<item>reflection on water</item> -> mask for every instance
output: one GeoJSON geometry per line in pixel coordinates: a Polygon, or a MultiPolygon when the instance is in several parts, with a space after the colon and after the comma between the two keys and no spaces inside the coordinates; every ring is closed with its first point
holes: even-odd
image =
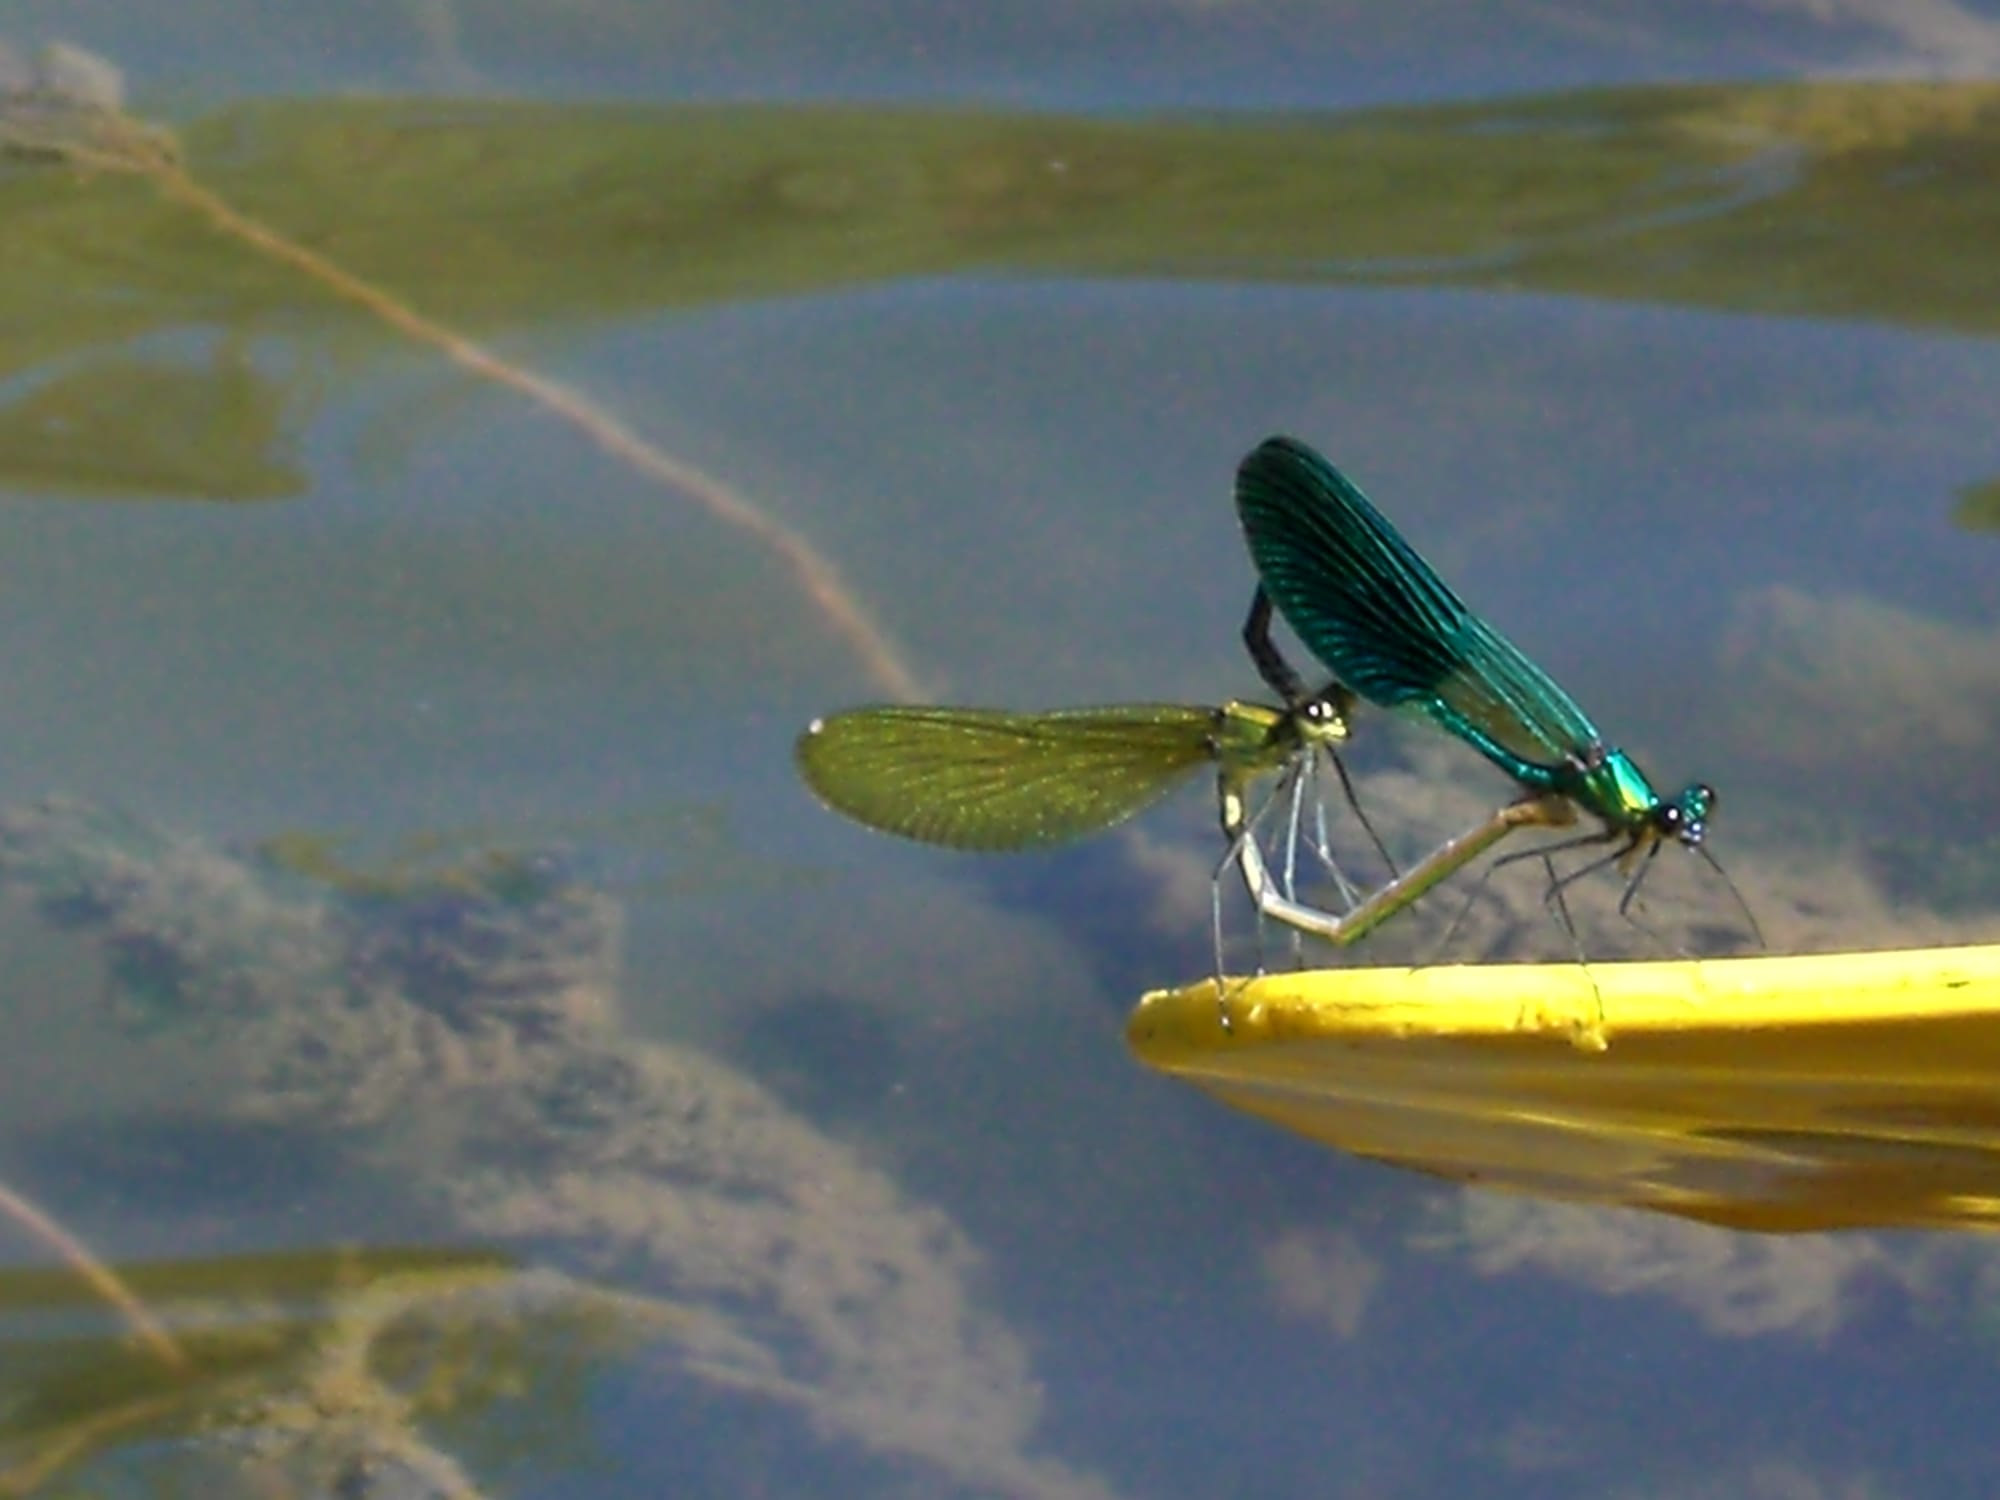
{"type": "MultiPolygon", "coordinates": [[[[919,663],[1017,702],[1227,696],[1246,571],[1226,525],[1226,464],[1264,432],[1290,426],[1356,462],[1454,578],[1512,576],[1525,599],[1491,612],[1586,700],[1723,786],[1716,847],[1781,948],[1990,937],[1991,592],[1973,528],[1991,482],[1992,176],[2000,108],[1983,82],[1674,87],[1305,117],[310,98],[191,104],[172,138],[128,112],[115,75],[61,52],[0,59],[0,479],[7,484],[0,883],[95,968],[54,995],[86,1058],[142,1057],[148,1091],[8,1122],[9,1178],[58,1200],[109,1260],[137,1243],[184,1259],[128,1277],[184,1349],[188,1376],[86,1323],[96,1305],[4,1278],[8,1482],[147,1494],[162,1449],[204,1493],[454,1494],[571,1483],[598,1461],[647,1488],[1088,1495],[1130,1493],[1911,1493],[1905,1418],[1932,1422],[1924,1464],[1974,1494],[1991,1442],[1931,1398],[1990,1385],[1991,1255],[1971,1242],[1769,1241],[1424,1188],[1207,1112],[1133,1075],[1108,1024],[1138,988],[1200,972],[1214,848],[1163,821],[1072,862],[963,876],[815,823],[784,756],[810,712],[913,688],[919,663]],[[678,877],[650,903],[589,876],[596,849],[357,868],[310,839],[242,846],[159,831],[182,821],[261,833],[269,805],[333,826],[635,826],[664,800],[700,808],[707,841],[649,832],[678,877]],[[325,1220],[504,1256],[330,1255],[301,1283],[233,1251],[325,1220]],[[368,468],[370,407],[393,407],[401,449],[368,468]],[[183,509],[72,504],[135,496],[291,503],[183,509]],[[408,400],[412,366],[451,387],[408,400]]],[[[1357,728],[1365,801],[1404,857],[1488,812],[1497,793],[1444,744],[1404,743],[1371,718],[1357,728]]],[[[1503,956],[1562,949],[1531,870],[1480,891],[1464,941],[1503,956]]],[[[1672,942],[1724,942],[1698,867],[1649,883],[1647,920],[1672,942]]],[[[1593,952],[1652,951],[1610,908],[1578,892],[1593,952]]],[[[1384,937],[1422,949],[1453,912],[1450,892],[1384,937]]]]}
{"type": "Polygon", "coordinates": [[[84,1466],[101,1494],[160,1494],[182,1485],[220,1496],[286,1493],[476,1497],[481,1491],[466,1461],[425,1434],[441,1427],[461,1438],[484,1431],[472,1467],[518,1463],[527,1455],[580,1449],[586,1371],[612,1353],[672,1332],[689,1318],[666,1304],[611,1294],[548,1272],[523,1272],[494,1257],[423,1250],[355,1250],[141,1266],[126,1273],[137,1294],[172,1320],[172,1360],[148,1366],[123,1339],[34,1332],[34,1316],[75,1310],[75,1287],[41,1272],[14,1272],[0,1279],[0,1308],[20,1327],[10,1343],[5,1444],[11,1460],[0,1477],[9,1494],[37,1493],[84,1466]],[[151,1452],[139,1472],[104,1460],[127,1446],[151,1452]],[[509,1412],[507,1426],[477,1419],[497,1407],[509,1412]]]}
{"type": "MultiPolygon", "coordinates": [[[[618,1315],[608,1325],[662,1352],[680,1378],[795,1406],[844,1446],[920,1459],[962,1483],[1024,1494],[1094,1494],[1093,1484],[1026,1450],[1036,1405],[1018,1341],[969,1299],[973,1250],[943,1213],[905,1200],[888,1179],[716,1059],[629,1038],[615,1021],[621,910],[606,894],[575,883],[549,860],[488,861],[421,880],[318,880],[263,856],[235,857],[78,803],[51,803],[0,818],[0,884],[26,893],[51,920],[102,948],[114,979],[105,1024],[144,1024],[156,1037],[158,1061],[202,1080],[209,1114],[187,1116],[175,1132],[267,1130],[311,1140],[322,1161],[366,1160],[449,1226],[448,1237],[538,1252],[701,1307],[648,1328],[618,1315]]],[[[261,1386],[231,1402],[269,1408],[236,1419],[267,1445],[289,1428],[321,1445],[339,1436],[339,1423],[298,1425],[321,1397],[274,1395],[261,1386]]],[[[341,1370],[366,1354],[377,1332],[346,1325],[341,1370]]],[[[377,1419],[402,1429],[417,1406],[400,1396],[377,1419]]],[[[58,1431],[31,1427],[24,1464],[58,1431]]],[[[368,1315],[402,1317],[395,1298],[368,1315]]],[[[341,1464],[364,1461],[338,1441],[341,1464]]]]}
{"type": "Polygon", "coordinates": [[[1958,525],[1969,531],[1989,531],[2000,530],[2000,479],[1966,487],[1961,493],[1952,517],[1958,525]]]}
{"type": "Polygon", "coordinates": [[[85,369],[55,374],[44,383],[22,391],[0,411],[0,482],[13,489],[81,498],[173,497],[238,501],[294,498],[307,492],[309,482],[292,454],[282,390],[238,348],[218,347],[212,360],[198,364],[175,358],[91,360],[85,369]]]}

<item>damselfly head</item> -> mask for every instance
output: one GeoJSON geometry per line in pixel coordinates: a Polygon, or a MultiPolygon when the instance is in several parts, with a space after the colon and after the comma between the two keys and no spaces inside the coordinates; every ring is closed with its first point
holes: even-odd
{"type": "Polygon", "coordinates": [[[1661,802],[1653,811],[1651,818],[1657,837],[1662,840],[1671,839],[1689,847],[1699,847],[1704,839],[1706,822],[1714,807],[1718,795],[1713,788],[1703,783],[1691,783],[1673,799],[1661,802]]]}
{"type": "Polygon", "coordinates": [[[1296,716],[1303,738],[1309,742],[1322,743],[1347,739],[1349,731],[1342,705],[1330,696],[1323,695],[1303,701],[1296,710],[1296,716]]]}

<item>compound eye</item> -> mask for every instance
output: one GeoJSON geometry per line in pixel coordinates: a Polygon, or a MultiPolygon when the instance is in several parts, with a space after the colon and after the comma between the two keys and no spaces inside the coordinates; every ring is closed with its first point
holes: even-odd
{"type": "Polygon", "coordinates": [[[1705,833],[1705,808],[1694,811],[1676,807],[1673,818],[1667,828],[1668,833],[1690,848],[1698,846],[1702,843],[1705,833]]]}
{"type": "Polygon", "coordinates": [[[1661,804],[1653,813],[1652,821],[1658,837],[1664,840],[1670,839],[1692,847],[1702,841],[1705,825],[1701,818],[1690,815],[1689,811],[1677,803],[1661,804]]]}

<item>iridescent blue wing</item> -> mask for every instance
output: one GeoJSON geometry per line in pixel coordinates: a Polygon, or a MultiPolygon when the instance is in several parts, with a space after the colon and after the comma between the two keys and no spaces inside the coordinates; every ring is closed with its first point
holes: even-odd
{"type": "Polygon", "coordinates": [[[1313,449],[1293,439],[1274,436],[1255,449],[1239,467],[1235,497],[1250,551],[1266,591],[1309,649],[1350,689],[1377,704],[1428,720],[1471,745],[1523,784],[1544,791],[1564,777],[1569,757],[1584,754],[1600,740],[1596,726],[1551,678],[1468,608],[1348,479],[1313,449]]]}

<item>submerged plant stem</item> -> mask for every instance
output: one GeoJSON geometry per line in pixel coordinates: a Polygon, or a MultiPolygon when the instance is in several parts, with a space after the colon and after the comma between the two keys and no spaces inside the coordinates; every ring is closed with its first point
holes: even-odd
{"type": "Polygon", "coordinates": [[[169,1332],[130,1289],[78,1239],[35,1204],[0,1183],[0,1211],[49,1248],[111,1306],[123,1314],[134,1334],[163,1365],[178,1372],[191,1367],[187,1355],[169,1332]]]}
{"type": "Polygon", "coordinates": [[[166,194],[201,212],[217,229],[298,271],[414,340],[429,345],[467,371],[519,393],[571,425],[602,450],[658,482],[680,490],[720,520],[751,535],[786,563],[808,598],[852,648],[878,687],[902,699],[919,697],[918,681],[891,641],[870,618],[832,563],[803,536],[715,477],[647,441],[578,390],[514,364],[478,342],[417,312],[414,308],[243,213],[173,163],[163,163],[153,175],[166,194]]]}
{"type": "MultiPolygon", "coordinates": [[[[712,475],[649,442],[579,390],[511,362],[483,344],[419,312],[412,306],[242,211],[188,173],[171,144],[159,132],[120,115],[112,121],[122,128],[84,143],[17,138],[11,144],[56,157],[80,168],[135,173],[151,179],[166,196],[199,213],[218,231],[300,274],[414,341],[434,349],[466,371],[519,394],[571,426],[601,450],[655,482],[680,491],[719,520],[748,534],[784,562],[807,598],[855,654],[874,684],[892,698],[908,701],[922,696],[919,680],[893,641],[873,620],[836,568],[806,537],[712,475]]],[[[2,121],[0,144],[10,144],[2,121]]]]}

